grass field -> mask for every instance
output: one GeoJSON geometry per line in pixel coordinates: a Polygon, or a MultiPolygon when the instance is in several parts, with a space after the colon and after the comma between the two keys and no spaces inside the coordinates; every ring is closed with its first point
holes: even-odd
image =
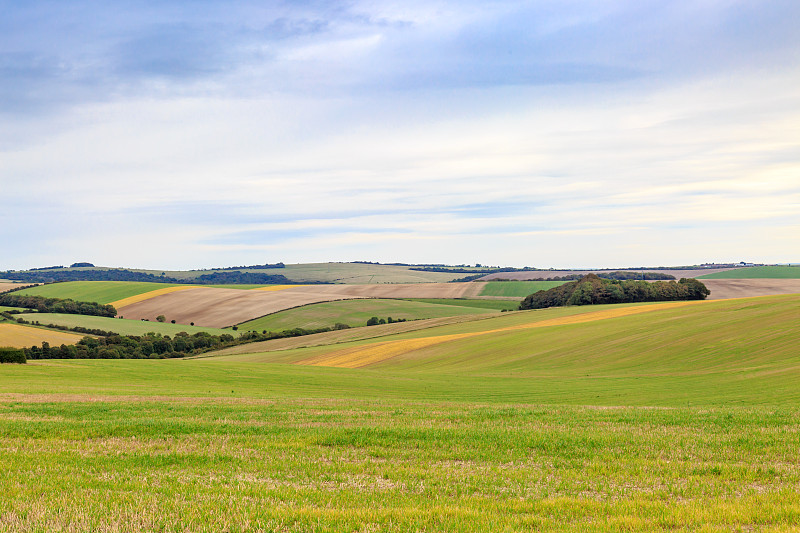
{"type": "Polygon", "coordinates": [[[79,301],[96,302],[102,304],[108,304],[120,300],[152,291],[175,286],[168,284],[141,282],[99,281],[75,281],[71,282],[52,283],[18,291],[18,294],[25,294],[41,296],[51,298],[67,298],[79,301]]]}
{"type": "Polygon", "coordinates": [[[51,313],[24,313],[18,316],[32,322],[37,321],[43,325],[53,324],[68,327],[80,327],[110,331],[123,335],[142,335],[149,332],[153,332],[171,336],[182,331],[192,334],[199,332],[205,332],[216,335],[232,332],[228,330],[157,322],[80,315],[51,313]]]}
{"type": "Polygon", "coordinates": [[[523,298],[531,294],[540,290],[546,290],[560,285],[567,282],[560,281],[490,281],[483,283],[484,287],[480,294],[482,296],[492,296],[515,297],[523,298]]]}
{"type": "Polygon", "coordinates": [[[698,279],[757,279],[761,278],[768,279],[800,279],[800,266],[760,266],[758,267],[751,267],[739,268],[727,271],[699,276],[698,279]]]}
{"type": "Polygon", "coordinates": [[[28,310],[24,308],[14,307],[4,306],[0,306],[0,312],[15,311],[26,311],[28,310]]]}
{"type": "Polygon", "coordinates": [[[796,328],[800,295],[709,302],[569,308],[499,314],[495,317],[359,342],[303,349],[187,360],[95,361],[48,361],[0,367],[0,530],[320,531],[793,531],[800,525],[800,456],[797,452],[800,421],[800,329],[796,328]],[[379,343],[436,340],[359,369],[286,364],[337,351],[373,347],[379,343]]]}
{"type": "Polygon", "coordinates": [[[494,308],[446,305],[426,302],[388,299],[361,299],[359,300],[347,300],[312,304],[268,315],[239,325],[240,331],[255,330],[281,331],[286,329],[331,327],[338,322],[352,327],[365,326],[367,321],[372,317],[414,320],[420,319],[497,312],[494,308]]]}

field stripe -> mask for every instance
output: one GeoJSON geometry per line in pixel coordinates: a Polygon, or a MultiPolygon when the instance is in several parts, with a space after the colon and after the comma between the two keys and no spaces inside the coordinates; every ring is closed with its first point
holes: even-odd
{"type": "Polygon", "coordinates": [[[159,296],[170,293],[199,287],[195,285],[186,285],[184,286],[175,286],[158,289],[121,299],[109,304],[113,306],[118,310],[122,307],[150,299],[159,296]]]}
{"type": "Polygon", "coordinates": [[[287,289],[294,287],[305,287],[309,285],[273,285],[275,286],[261,287],[252,289],[250,290],[263,291],[279,291],[287,289]]]}
{"type": "Polygon", "coordinates": [[[507,327],[484,331],[445,335],[415,339],[396,340],[338,350],[299,361],[294,364],[348,368],[360,368],[384,361],[420,349],[454,340],[501,332],[590,322],[638,314],[651,311],[675,308],[700,303],[700,301],[680,301],[602,310],[507,327]]]}
{"type": "Polygon", "coordinates": [[[18,348],[29,347],[35,345],[40,345],[44,340],[54,346],[58,346],[62,344],[75,344],[82,339],[84,335],[75,334],[42,329],[14,324],[0,324],[0,346],[18,348]]]}

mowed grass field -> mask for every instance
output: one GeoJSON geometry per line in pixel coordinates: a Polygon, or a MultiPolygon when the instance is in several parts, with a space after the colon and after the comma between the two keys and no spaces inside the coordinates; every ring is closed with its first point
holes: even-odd
{"type": "Polygon", "coordinates": [[[666,305],[584,307],[521,312],[349,344],[188,360],[140,361],[46,361],[0,367],[0,530],[316,531],[793,531],[800,525],[800,388],[800,330],[796,327],[800,295],[666,305]],[[406,350],[356,369],[293,364],[331,353],[411,341],[406,350]]]}
{"type": "Polygon", "coordinates": [[[540,290],[547,290],[567,282],[561,281],[489,281],[483,283],[484,287],[480,293],[481,296],[519,297],[520,299],[525,297],[540,290]]]}
{"type": "Polygon", "coordinates": [[[229,330],[168,323],[162,323],[155,321],[146,321],[68,314],[50,313],[23,313],[18,316],[28,321],[33,322],[37,321],[42,325],[52,324],[67,327],[81,327],[114,332],[123,335],[143,335],[149,332],[172,336],[182,331],[192,334],[199,332],[205,332],[215,335],[233,332],[229,330]]]}
{"type": "Polygon", "coordinates": [[[358,299],[319,303],[308,305],[271,314],[239,325],[239,331],[277,331],[296,328],[313,328],[332,327],[337,323],[342,323],[352,327],[366,326],[366,322],[372,317],[412,320],[498,312],[495,308],[448,305],[437,303],[388,299],[358,299]]]}
{"type": "Polygon", "coordinates": [[[800,279],[800,266],[760,266],[758,267],[753,267],[737,268],[732,270],[699,276],[698,279],[796,279],[800,279]]]}

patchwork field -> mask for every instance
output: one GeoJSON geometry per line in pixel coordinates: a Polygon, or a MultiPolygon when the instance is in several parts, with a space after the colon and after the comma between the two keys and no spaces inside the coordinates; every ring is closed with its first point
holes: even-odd
{"type": "Polygon", "coordinates": [[[104,281],[72,281],[42,285],[19,291],[19,294],[26,294],[54,298],[70,299],[78,301],[96,302],[102,304],[107,304],[153,291],[176,286],[168,284],[141,282],[104,281]]]}
{"type": "Polygon", "coordinates": [[[23,313],[17,316],[31,322],[37,321],[43,325],[53,324],[66,327],[81,327],[113,332],[123,335],[143,335],[149,332],[172,336],[181,331],[193,334],[201,331],[216,335],[224,333],[231,333],[229,330],[158,322],[78,315],[53,313],[23,313]]]}
{"type": "MultiPolygon", "coordinates": [[[[0,366],[0,530],[403,531],[793,531],[800,522],[800,456],[796,453],[800,416],[800,329],[796,328],[800,296],[775,296],[722,301],[552,309],[510,313],[347,344],[186,360],[44,361],[0,366]],[[382,346],[395,353],[358,369],[288,364],[382,346]]],[[[354,334],[413,324],[404,323],[330,333],[354,334]]]]}
{"type": "Polygon", "coordinates": [[[276,313],[238,325],[240,331],[252,330],[257,331],[277,331],[296,328],[313,328],[332,327],[339,322],[352,327],[363,326],[372,317],[413,320],[475,314],[497,313],[497,310],[467,306],[444,305],[435,303],[417,302],[402,300],[372,299],[359,299],[313,304],[276,313]]]}
{"type": "Polygon", "coordinates": [[[161,295],[117,308],[118,314],[129,319],[152,319],[162,314],[169,320],[173,319],[182,324],[194,323],[206,327],[227,327],[277,312],[314,303],[361,298],[400,298],[404,297],[439,298],[457,298],[480,289],[473,283],[428,283],[426,284],[346,285],[342,284],[297,286],[281,286],[243,291],[239,290],[199,287],[161,295]]]}
{"type": "Polygon", "coordinates": [[[6,323],[0,323],[0,347],[12,347],[16,348],[29,347],[35,345],[39,346],[43,342],[47,342],[53,346],[59,346],[62,344],[75,344],[80,341],[83,335],[47,330],[41,328],[31,327],[16,324],[6,323]]]}

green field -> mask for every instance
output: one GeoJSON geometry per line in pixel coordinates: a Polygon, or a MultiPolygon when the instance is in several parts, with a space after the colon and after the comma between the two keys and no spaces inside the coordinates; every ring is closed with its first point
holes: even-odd
{"type": "Polygon", "coordinates": [[[484,287],[480,294],[482,296],[492,296],[515,297],[523,298],[531,294],[540,290],[546,290],[567,283],[563,281],[490,281],[484,283],[484,287]]]}
{"type": "Polygon", "coordinates": [[[800,387],[800,328],[796,327],[800,295],[692,303],[681,307],[621,305],[525,311],[373,340],[304,349],[185,360],[42,361],[0,366],[0,530],[322,531],[791,531],[800,526],[800,387]],[[285,365],[314,355],[394,340],[411,340],[483,332],[416,349],[361,369],[285,365]],[[546,326],[497,331],[534,324],[546,326]]]}
{"type": "Polygon", "coordinates": [[[199,332],[205,332],[215,335],[226,333],[231,333],[230,330],[148,321],[133,320],[70,314],[46,313],[24,313],[17,316],[31,322],[37,321],[42,325],[53,324],[68,327],[80,327],[110,331],[123,335],[143,335],[149,332],[158,333],[171,336],[182,331],[192,334],[199,332]]]}
{"type": "Polygon", "coordinates": [[[752,267],[738,268],[731,270],[699,276],[697,279],[757,279],[761,278],[766,279],[800,279],[800,266],[760,266],[758,267],[752,267]]]}
{"type": "Polygon", "coordinates": [[[16,307],[2,306],[0,306],[0,312],[17,311],[29,311],[28,309],[16,307]]]}
{"type": "Polygon", "coordinates": [[[518,310],[518,302],[506,300],[472,299],[452,299],[430,298],[425,299],[419,298],[407,298],[403,300],[442,305],[448,305],[460,307],[471,307],[483,309],[500,311],[505,310],[518,310]]]}
{"type": "Polygon", "coordinates": [[[103,281],[73,281],[41,285],[20,291],[16,293],[41,296],[51,298],[71,299],[77,301],[96,302],[102,304],[107,304],[128,297],[176,285],[168,284],[142,282],[103,281]]]}
{"type": "Polygon", "coordinates": [[[287,329],[300,328],[312,329],[333,326],[337,323],[343,323],[353,327],[364,326],[371,317],[413,320],[431,318],[497,312],[492,308],[481,308],[469,306],[457,306],[415,301],[388,299],[356,299],[312,304],[271,314],[239,325],[240,331],[279,331],[287,329]]]}

